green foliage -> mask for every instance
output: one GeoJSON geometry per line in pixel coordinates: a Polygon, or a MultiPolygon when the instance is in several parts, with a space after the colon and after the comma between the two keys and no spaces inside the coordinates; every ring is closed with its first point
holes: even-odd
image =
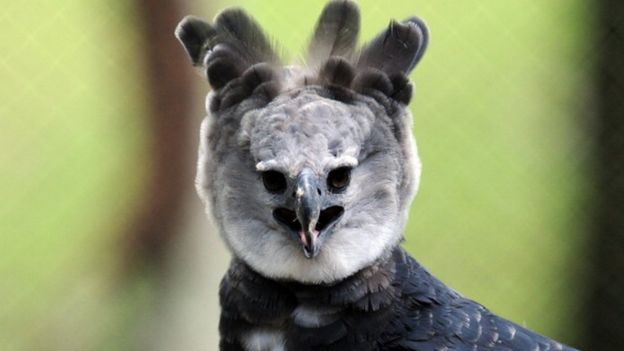
{"type": "Polygon", "coordinates": [[[143,172],[143,111],[139,59],[130,10],[119,2],[97,1],[27,2],[5,3],[0,19],[3,29],[0,33],[0,74],[3,78],[0,87],[0,144],[3,150],[0,157],[0,192],[4,200],[0,210],[0,302],[0,346],[1,350],[48,349],[83,350],[102,329],[113,330],[111,322],[122,319],[113,313],[123,308],[111,305],[103,309],[100,303],[113,300],[107,287],[113,259],[117,259],[118,231],[126,224],[120,221],[133,206],[143,172]]]}

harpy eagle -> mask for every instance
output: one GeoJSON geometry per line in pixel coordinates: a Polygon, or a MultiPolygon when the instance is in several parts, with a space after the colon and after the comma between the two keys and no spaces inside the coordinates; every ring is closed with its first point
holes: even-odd
{"type": "Polygon", "coordinates": [[[425,24],[415,16],[401,22],[391,21],[387,28],[361,49],[356,47],[360,18],[356,4],[350,1],[330,1],[323,10],[310,43],[305,64],[284,66],[258,24],[240,8],[222,11],[211,24],[191,15],[182,20],[175,33],[194,65],[205,73],[212,90],[207,99],[208,115],[202,123],[196,189],[234,257],[221,285],[220,349],[225,351],[386,350],[512,350],[535,351],[572,349],[497,316],[443,284],[400,248],[410,203],[418,186],[421,167],[411,129],[411,115],[406,107],[412,96],[412,86],[407,77],[425,52],[429,35],[425,24]]]}

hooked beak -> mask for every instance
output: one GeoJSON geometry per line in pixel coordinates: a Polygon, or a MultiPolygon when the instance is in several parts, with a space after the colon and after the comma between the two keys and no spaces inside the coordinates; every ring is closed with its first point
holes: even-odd
{"type": "Polygon", "coordinates": [[[292,230],[302,245],[306,258],[315,258],[319,253],[324,239],[323,232],[340,218],[344,211],[343,206],[332,206],[322,209],[323,205],[326,201],[323,195],[318,179],[310,169],[304,169],[296,179],[294,195],[294,211],[286,208],[276,208],[273,213],[275,219],[292,230]]]}
{"type": "Polygon", "coordinates": [[[296,214],[298,220],[301,226],[299,237],[304,249],[304,253],[307,258],[315,257],[318,254],[320,246],[318,241],[319,231],[316,227],[320,214],[321,201],[320,194],[321,192],[318,186],[316,178],[312,172],[308,169],[304,169],[297,179],[295,194],[296,214]]]}

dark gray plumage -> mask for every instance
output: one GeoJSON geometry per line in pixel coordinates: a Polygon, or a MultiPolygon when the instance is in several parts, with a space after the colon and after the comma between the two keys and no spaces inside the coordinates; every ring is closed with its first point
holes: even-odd
{"type": "Polygon", "coordinates": [[[222,283],[220,293],[223,309],[220,327],[222,338],[221,347],[225,350],[245,350],[240,342],[248,331],[260,325],[266,328],[280,328],[284,330],[285,349],[301,351],[312,350],[411,350],[428,351],[451,350],[495,350],[499,351],[522,350],[572,350],[565,346],[529,331],[525,328],[496,316],[479,304],[463,297],[440,282],[398,247],[391,254],[352,276],[334,284],[306,285],[294,282],[269,280],[256,273],[242,262],[235,260],[222,283]],[[318,311],[314,317],[302,316],[308,310],[318,311]]]}
{"type": "Polygon", "coordinates": [[[406,74],[410,72],[416,65],[424,53],[428,44],[428,30],[423,21],[415,17],[407,20],[401,23],[392,20],[389,25],[386,31],[381,33],[363,49],[358,64],[359,67],[374,67],[379,69],[389,75],[400,73],[406,74]]]}
{"type": "Polygon", "coordinates": [[[428,42],[428,30],[421,20],[412,18],[400,23],[392,21],[387,29],[357,52],[355,47],[359,26],[359,11],[351,1],[331,1],[323,11],[311,43],[308,67],[282,66],[259,26],[244,12],[236,8],[221,12],[213,25],[193,17],[186,17],[175,32],[195,66],[205,69],[212,91],[207,98],[209,115],[202,124],[196,187],[208,213],[213,217],[233,255],[232,264],[221,285],[220,296],[222,308],[220,327],[222,350],[500,350],[572,350],[493,314],[484,307],[467,299],[434,278],[399,246],[409,206],[420,179],[420,163],[411,131],[411,117],[407,108],[413,89],[407,75],[421,59],[428,42]]]}
{"type": "Polygon", "coordinates": [[[323,61],[332,56],[345,57],[350,57],[354,52],[357,42],[359,32],[360,18],[358,7],[352,1],[333,1],[328,4],[321,14],[308,50],[308,64],[312,66],[320,65],[323,61]]]}

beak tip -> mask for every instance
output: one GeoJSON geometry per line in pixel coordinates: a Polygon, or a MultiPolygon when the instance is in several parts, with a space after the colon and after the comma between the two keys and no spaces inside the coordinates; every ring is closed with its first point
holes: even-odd
{"type": "Polygon", "coordinates": [[[304,233],[304,231],[299,232],[300,239],[303,249],[305,257],[309,259],[313,258],[317,256],[320,250],[320,246],[318,244],[317,239],[320,232],[315,230],[310,232],[304,233]]]}
{"type": "Polygon", "coordinates": [[[307,259],[311,259],[315,258],[318,254],[320,250],[315,246],[310,247],[305,245],[303,247],[304,254],[307,259]]]}

